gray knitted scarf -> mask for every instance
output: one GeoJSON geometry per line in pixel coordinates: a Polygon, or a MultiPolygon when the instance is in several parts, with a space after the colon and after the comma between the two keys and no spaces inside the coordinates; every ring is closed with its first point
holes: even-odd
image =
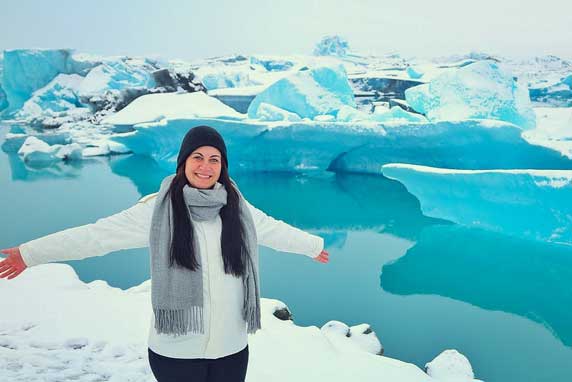
{"type": "MultiPolygon", "coordinates": [[[[149,241],[151,264],[152,303],[155,318],[155,328],[159,334],[185,335],[189,332],[204,333],[203,308],[203,283],[201,267],[194,271],[176,265],[169,267],[170,247],[174,223],[171,201],[168,190],[175,175],[173,174],[163,180],[157,196],[152,217],[149,241]]],[[[245,229],[245,244],[249,254],[245,254],[246,268],[242,281],[244,292],[243,319],[248,323],[248,333],[255,333],[260,327],[260,299],[258,269],[258,252],[256,232],[253,219],[242,195],[233,180],[233,183],[239,194],[239,213],[245,229]]],[[[217,182],[213,189],[199,189],[186,185],[183,189],[184,198],[187,205],[191,222],[209,220],[216,217],[227,200],[227,192],[223,184],[217,182]]],[[[197,242],[193,243],[198,264],[202,264],[197,242]]]]}

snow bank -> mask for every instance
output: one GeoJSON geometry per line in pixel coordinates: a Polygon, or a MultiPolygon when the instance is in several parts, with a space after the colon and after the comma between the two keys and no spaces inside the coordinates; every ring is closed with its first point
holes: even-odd
{"type": "Polygon", "coordinates": [[[116,125],[132,125],[149,122],[153,122],[165,119],[217,118],[241,120],[246,116],[237,112],[217,99],[209,96],[203,92],[196,92],[194,93],[172,93],[150,94],[142,96],[136,99],[126,107],[117,113],[103,119],[101,123],[116,125]]]}
{"type": "Polygon", "coordinates": [[[463,67],[446,71],[436,77],[429,83],[410,88],[405,91],[406,100],[415,110],[426,115],[431,121],[452,120],[461,120],[473,118],[486,119],[494,119],[512,123],[524,129],[531,129],[535,127],[535,116],[531,106],[529,95],[525,84],[515,81],[511,73],[503,69],[496,63],[492,61],[480,61],[463,67]]]}
{"type": "Polygon", "coordinates": [[[347,105],[355,107],[353,91],[348,82],[346,73],[342,66],[336,67],[323,66],[307,70],[300,71],[278,81],[269,86],[255,97],[248,109],[249,118],[256,118],[258,109],[261,103],[267,103],[296,114],[303,118],[313,118],[317,115],[326,114],[335,115],[342,106],[347,105]]]}
{"type": "MultiPolygon", "coordinates": [[[[150,313],[150,280],[125,291],[110,286],[101,281],[82,283],[71,267],[64,264],[47,264],[30,268],[14,280],[0,279],[0,288],[3,298],[3,316],[0,325],[0,380],[24,380],[28,382],[52,380],[70,380],[85,381],[104,380],[120,382],[129,381],[154,381],[147,359],[147,340],[150,313]]],[[[428,376],[414,365],[371,353],[361,341],[325,327],[299,327],[289,320],[278,319],[273,313],[286,306],[279,301],[262,298],[262,329],[249,337],[250,356],[247,379],[251,382],[325,380],[336,382],[349,380],[372,381],[383,379],[407,382],[429,382],[440,380],[428,376]]],[[[353,333],[373,338],[373,334],[363,330],[367,325],[351,327],[353,333]]]]}
{"type": "Polygon", "coordinates": [[[454,170],[402,164],[388,164],[383,167],[383,175],[400,182],[420,201],[422,211],[427,216],[449,220],[461,225],[477,227],[524,238],[568,244],[572,244],[572,206],[569,201],[572,197],[572,171],[566,170],[454,170]]]}

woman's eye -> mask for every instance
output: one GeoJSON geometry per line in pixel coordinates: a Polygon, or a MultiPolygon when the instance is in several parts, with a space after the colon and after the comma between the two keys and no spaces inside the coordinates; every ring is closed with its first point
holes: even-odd
{"type": "Polygon", "coordinates": [[[218,163],[218,159],[211,159],[211,163],[218,163]]]}

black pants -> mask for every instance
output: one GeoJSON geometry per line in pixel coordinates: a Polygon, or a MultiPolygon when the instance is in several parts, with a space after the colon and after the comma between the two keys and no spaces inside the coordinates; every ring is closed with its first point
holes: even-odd
{"type": "Polygon", "coordinates": [[[153,373],[158,382],[243,382],[246,375],[249,354],[247,345],[244,349],[236,353],[223,357],[215,359],[182,359],[172,358],[160,355],[148,348],[149,362],[153,373]]]}

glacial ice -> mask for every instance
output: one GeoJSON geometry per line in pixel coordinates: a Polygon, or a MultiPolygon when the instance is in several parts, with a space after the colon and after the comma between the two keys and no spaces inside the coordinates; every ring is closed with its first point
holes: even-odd
{"type": "Polygon", "coordinates": [[[572,197],[572,170],[457,170],[402,164],[388,164],[383,166],[383,175],[400,182],[420,201],[422,211],[426,216],[448,220],[462,225],[476,227],[519,237],[536,240],[572,244],[572,206],[569,201],[572,197]]]}
{"type": "Polygon", "coordinates": [[[476,169],[513,168],[555,168],[572,169],[572,161],[554,150],[529,144],[520,135],[521,129],[513,125],[496,121],[473,120],[460,122],[414,123],[386,126],[380,123],[370,122],[359,123],[303,121],[278,124],[254,120],[237,121],[208,118],[174,119],[134,125],[135,131],[116,135],[110,138],[123,144],[135,153],[151,156],[165,169],[174,170],[175,157],[183,137],[187,130],[193,126],[206,124],[215,128],[227,139],[231,166],[244,170],[271,171],[331,170],[337,172],[355,172],[381,174],[381,165],[395,162],[430,165],[437,167],[476,169]]]}
{"type": "Polygon", "coordinates": [[[407,101],[415,111],[425,114],[430,121],[478,119],[493,119],[512,123],[524,129],[531,129],[535,127],[535,118],[526,86],[522,83],[514,80],[512,74],[493,61],[481,61],[456,69],[450,69],[440,74],[428,83],[410,88],[405,91],[405,97],[407,101]]]}
{"type": "Polygon", "coordinates": [[[378,109],[373,113],[371,119],[379,122],[404,123],[413,122],[422,123],[426,123],[428,122],[427,118],[420,114],[412,113],[404,110],[398,106],[394,106],[388,111],[378,112],[378,109]]]}
{"type": "Polygon", "coordinates": [[[98,66],[90,70],[81,84],[79,90],[80,96],[88,98],[92,96],[101,94],[107,90],[118,91],[127,88],[139,87],[150,88],[155,86],[153,78],[150,72],[139,66],[129,65],[121,61],[109,61],[98,66]]]}
{"type": "Polygon", "coordinates": [[[297,114],[302,118],[311,118],[321,114],[335,115],[342,106],[346,105],[354,107],[356,106],[352,89],[349,84],[346,73],[343,66],[333,67],[324,66],[306,70],[299,71],[272,84],[254,98],[248,109],[249,118],[255,118],[260,103],[267,103],[297,114]]]}
{"type": "Polygon", "coordinates": [[[51,145],[35,137],[29,136],[24,142],[18,151],[18,154],[22,156],[24,161],[31,166],[45,166],[59,160],[76,160],[82,158],[82,149],[80,145],[76,143],[61,145],[59,144],[51,145]]]}
{"type": "Polygon", "coordinates": [[[340,36],[334,35],[332,36],[326,36],[321,39],[316,45],[314,51],[314,55],[321,56],[344,56],[348,53],[349,45],[347,41],[340,36]]]}
{"type": "Polygon", "coordinates": [[[301,119],[297,114],[289,112],[278,107],[270,104],[265,103],[261,103],[258,108],[256,114],[256,118],[262,121],[300,121],[301,119]]]}
{"type": "Polygon", "coordinates": [[[529,88],[530,97],[532,101],[546,104],[547,106],[558,107],[572,107],[572,74],[564,77],[553,83],[533,86],[529,88]]]}
{"type": "Polygon", "coordinates": [[[59,74],[45,86],[35,91],[29,100],[27,100],[17,114],[18,117],[29,117],[40,116],[46,114],[51,114],[71,109],[82,106],[78,96],[78,89],[84,78],[76,74],[59,74]]]}

